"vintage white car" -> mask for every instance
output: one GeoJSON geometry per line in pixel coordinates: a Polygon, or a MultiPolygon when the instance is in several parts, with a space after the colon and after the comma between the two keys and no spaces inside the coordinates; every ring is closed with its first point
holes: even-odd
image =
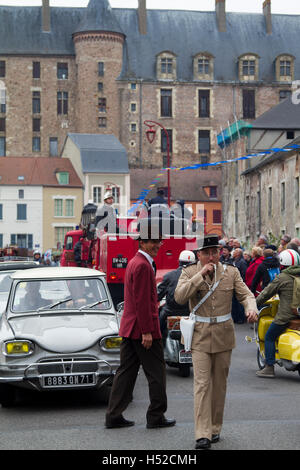
{"type": "Polygon", "coordinates": [[[119,355],[121,339],[118,335],[118,323],[116,314],[105,279],[104,273],[91,269],[71,267],[48,268],[44,267],[15,272],[12,276],[12,284],[6,308],[0,319],[0,402],[3,407],[14,405],[17,387],[41,391],[80,389],[84,388],[97,390],[105,401],[108,397],[113,377],[120,361],[119,355]]]}

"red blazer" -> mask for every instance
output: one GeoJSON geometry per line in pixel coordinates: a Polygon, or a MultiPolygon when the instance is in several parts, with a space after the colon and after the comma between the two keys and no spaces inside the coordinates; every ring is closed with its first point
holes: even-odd
{"type": "Polygon", "coordinates": [[[158,303],[156,285],[154,270],[145,256],[141,253],[137,252],[135,256],[130,261],[126,269],[124,288],[124,311],[122,316],[119,334],[120,336],[135,339],[141,339],[142,334],[151,333],[154,340],[161,338],[158,309],[158,303]]]}

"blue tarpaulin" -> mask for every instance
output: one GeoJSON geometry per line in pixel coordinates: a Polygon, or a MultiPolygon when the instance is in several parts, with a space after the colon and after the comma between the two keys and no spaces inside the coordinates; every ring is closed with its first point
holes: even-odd
{"type": "Polygon", "coordinates": [[[242,120],[239,120],[234,123],[222,131],[221,133],[217,135],[217,141],[218,145],[222,148],[229,145],[240,138],[242,136],[248,136],[250,131],[252,127],[252,125],[242,120]]]}

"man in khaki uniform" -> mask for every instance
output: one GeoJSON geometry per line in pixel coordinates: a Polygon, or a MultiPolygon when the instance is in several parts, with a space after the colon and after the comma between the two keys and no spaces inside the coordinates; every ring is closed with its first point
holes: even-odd
{"type": "Polygon", "coordinates": [[[231,315],[232,296],[234,291],[239,302],[243,305],[248,322],[257,322],[257,309],[254,295],[243,282],[238,269],[230,265],[222,265],[219,261],[219,248],[217,235],[205,236],[203,245],[199,250],[197,254],[199,261],[183,269],[175,291],[175,299],[177,303],[183,304],[189,301],[191,311],[207,293],[213,289],[214,284],[219,283],[216,288],[198,309],[192,343],[192,352],[194,376],[194,406],[196,449],[210,448],[211,442],[216,443],[219,439],[223,418],[227,382],[232,350],[235,346],[235,334],[233,321],[231,315]]]}

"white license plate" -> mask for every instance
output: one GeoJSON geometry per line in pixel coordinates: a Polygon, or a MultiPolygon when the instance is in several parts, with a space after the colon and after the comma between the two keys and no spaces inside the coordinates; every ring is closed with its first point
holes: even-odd
{"type": "Polygon", "coordinates": [[[95,374],[73,374],[71,375],[51,375],[42,377],[42,384],[43,388],[74,387],[95,385],[96,381],[95,374]]]}
{"type": "Polygon", "coordinates": [[[185,352],[187,351],[182,350],[180,351],[179,352],[179,363],[192,363],[192,356],[191,351],[185,352]]]}

